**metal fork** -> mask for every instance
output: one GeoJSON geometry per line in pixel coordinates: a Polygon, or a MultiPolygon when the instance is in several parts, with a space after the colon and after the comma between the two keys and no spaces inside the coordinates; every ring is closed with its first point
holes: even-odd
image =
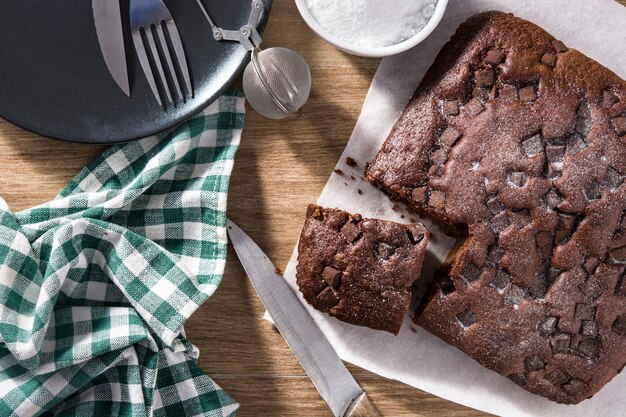
{"type": "Polygon", "coordinates": [[[172,103],[172,83],[180,102],[187,94],[193,96],[189,71],[181,39],[175,23],[169,11],[162,0],[130,0],[130,22],[134,46],[143,70],[152,91],[159,104],[163,106],[155,78],[158,78],[163,91],[169,103],[172,103]],[[186,93],[184,96],[179,80],[179,76],[183,78],[186,88],[186,93]],[[164,66],[168,69],[169,80],[165,73],[164,66]],[[169,35],[169,43],[165,34],[169,35]]]}

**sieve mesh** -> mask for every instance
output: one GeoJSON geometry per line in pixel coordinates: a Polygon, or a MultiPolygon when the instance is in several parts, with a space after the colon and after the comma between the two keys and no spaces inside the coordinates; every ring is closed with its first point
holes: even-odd
{"type": "Polygon", "coordinates": [[[309,98],[311,83],[311,76],[308,66],[302,57],[293,51],[285,48],[276,47],[258,52],[254,51],[257,67],[251,62],[245,69],[243,80],[244,91],[250,104],[257,112],[266,117],[274,119],[280,119],[292,114],[296,114],[309,98]]]}

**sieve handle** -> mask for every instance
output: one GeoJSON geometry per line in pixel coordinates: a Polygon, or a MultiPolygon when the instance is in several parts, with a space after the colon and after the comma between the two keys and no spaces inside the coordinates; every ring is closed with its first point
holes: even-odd
{"type": "Polygon", "coordinates": [[[257,27],[264,9],[262,0],[252,0],[251,5],[251,11],[248,19],[248,23],[236,31],[223,29],[217,26],[213,21],[201,0],[197,0],[198,4],[211,27],[214,39],[218,41],[226,40],[239,42],[248,52],[260,46],[262,39],[257,30],[257,27]]]}

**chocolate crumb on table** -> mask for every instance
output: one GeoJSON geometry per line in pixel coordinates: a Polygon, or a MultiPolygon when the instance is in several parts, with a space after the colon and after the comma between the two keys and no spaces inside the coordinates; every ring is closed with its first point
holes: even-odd
{"type": "Polygon", "coordinates": [[[342,170],[340,169],[334,169],[333,171],[338,174],[341,175],[343,175],[344,174],[342,170]]]}
{"type": "Polygon", "coordinates": [[[306,301],[315,308],[348,323],[386,331],[397,334],[408,311],[412,296],[411,286],[420,277],[426,249],[430,234],[422,224],[404,225],[398,223],[374,219],[363,219],[360,215],[309,204],[298,247],[297,283],[306,301]]]}
{"type": "Polygon", "coordinates": [[[567,46],[534,24],[504,13],[488,12],[469,18],[442,50],[408,104],[378,154],[365,170],[369,181],[417,213],[430,218],[460,240],[448,256],[429,297],[420,307],[415,322],[430,332],[461,349],[483,365],[503,375],[526,390],[560,403],[576,404],[592,396],[624,368],[626,356],[626,82],[596,62],[567,46]]]}
{"type": "Polygon", "coordinates": [[[356,161],[356,160],[351,157],[347,157],[346,160],[346,164],[351,167],[356,167],[358,165],[356,161]]]}
{"type": "Polygon", "coordinates": [[[361,189],[357,189],[358,194],[362,195],[363,193],[361,189]]]}

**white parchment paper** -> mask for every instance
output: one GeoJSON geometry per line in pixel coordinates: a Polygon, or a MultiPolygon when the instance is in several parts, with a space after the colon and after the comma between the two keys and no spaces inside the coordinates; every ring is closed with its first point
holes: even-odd
{"type": "MultiPolygon", "coordinates": [[[[440,49],[464,20],[473,14],[488,10],[507,11],[538,24],[567,45],[593,58],[617,73],[621,78],[626,78],[626,9],[613,0],[451,0],[445,15],[435,32],[421,44],[404,54],[383,59],[372,83],[360,116],[347,146],[337,166],[344,174],[332,174],[318,201],[322,206],[337,207],[366,216],[407,222],[416,216],[405,213],[363,179],[364,162],[371,161],[385,139],[398,116],[440,49]],[[357,167],[349,167],[344,161],[349,155],[359,163],[357,167]]],[[[459,350],[414,325],[408,316],[398,336],[346,324],[312,309],[302,300],[341,358],[385,377],[392,378],[457,403],[502,416],[565,416],[569,417],[612,416],[626,416],[626,372],[616,377],[591,399],[574,406],[559,405],[525,391],[506,378],[483,367],[459,350]]],[[[435,232],[429,248],[431,255],[441,259],[447,252],[452,242],[427,221],[423,222],[435,232]]],[[[295,290],[295,252],[284,274],[295,290]]],[[[424,272],[430,274],[431,265],[424,272]]]]}

